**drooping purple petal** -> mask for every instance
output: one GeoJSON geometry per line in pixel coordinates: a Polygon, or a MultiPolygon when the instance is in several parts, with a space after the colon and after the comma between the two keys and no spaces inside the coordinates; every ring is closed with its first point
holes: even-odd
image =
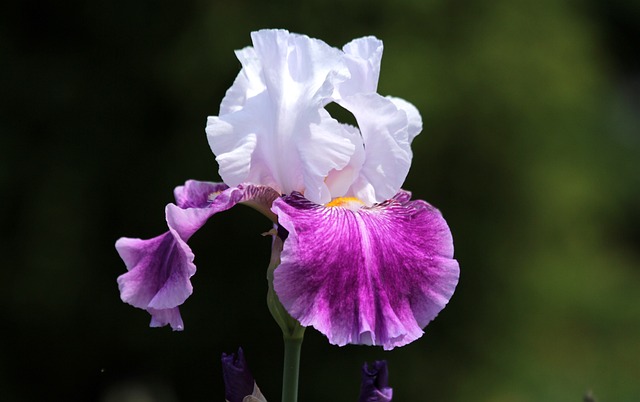
{"type": "Polygon", "coordinates": [[[167,307],[153,307],[158,301],[156,295],[162,291],[173,290],[173,299],[184,301],[193,291],[189,279],[195,272],[195,266],[189,262],[194,258],[192,254],[178,243],[171,232],[167,232],[159,236],[147,240],[127,238],[120,238],[116,243],[116,249],[127,266],[128,272],[118,277],[121,300],[135,307],[147,310],[152,316],[151,326],[161,326],[169,324],[175,330],[183,330],[183,324],[177,306],[180,302],[167,307]]]}
{"type": "Polygon", "coordinates": [[[373,365],[370,366],[365,363],[362,369],[361,391],[360,393],[359,402],[390,402],[392,398],[392,389],[388,385],[388,369],[386,361],[375,361],[373,365]]]}
{"type": "Polygon", "coordinates": [[[169,324],[175,330],[183,330],[183,324],[178,308],[192,293],[190,278],[195,274],[194,255],[187,243],[190,237],[214,214],[228,209],[241,202],[253,202],[261,205],[265,210],[278,195],[275,191],[266,187],[249,185],[230,188],[224,184],[202,182],[190,180],[183,186],[177,187],[174,192],[177,204],[167,204],[165,211],[169,231],[151,239],[121,238],[116,242],[116,249],[126,265],[128,272],[117,278],[122,300],[138,308],[145,309],[152,315],[151,326],[163,326],[169,324]]]}
{"type": "Polygon", "coordinates": [[[274,287],[280,300],[289,313],[303,325],[312,326],[327,336],[330,342],[341,346],[347,344],[365,344],[380,345],[387,349],[408,344],[422,335],[422,330],[446,305],[453,293],[458,280],[459,270],[457,261],[453,259],[453,242],[449,228],[438,210],[422,200],[410,201],[410,193],[402,191],[393,198],[380,204],[355,210],[341,207],[326,207],[312,203],[298,193],[275,200],[272,209],[278,216],[279,223],[289,232],[281,257],[281,263],[274,273],[274,287]]]}
{"type": "Polygon", "coordinates": [[[168,325],[177,330],[182,330],[184,327],[182,319],[178,307],[173,308],[157,310],[152,308],[147,309],[152,316],[150,327],[162,327],[168,325]]]}

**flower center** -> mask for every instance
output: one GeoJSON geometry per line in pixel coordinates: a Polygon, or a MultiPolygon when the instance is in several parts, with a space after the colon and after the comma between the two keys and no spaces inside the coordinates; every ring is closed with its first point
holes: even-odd
{"type": "Polygon", "coordinates": [[[355,197],[338,197],[324,205],[327,207],[340,207],[352,210],[354,211],[359,209],[365,205],[363,201],[355,197]]]}
{"type": "Polygon", "coordinates": [[[223,192],[221,191],[217,191],[210,193],[207,197],[207,201],[210,202],[214,201],[217,196],[223,192]]]}

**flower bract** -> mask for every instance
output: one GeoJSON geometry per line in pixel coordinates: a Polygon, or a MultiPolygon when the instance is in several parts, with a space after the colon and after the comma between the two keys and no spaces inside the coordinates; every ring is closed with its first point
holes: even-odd
{"type": "Polygon", "coordinates": [[[221,359],[223,371],[223,376],[225,387],[225,398],[226,402],[267,402],[254,380],[245,360],[242,348],[239,348],[237,353],[223,354],[221,359]]]}
{"type": "Polygon", "coordinates": [[[364,364],[362,371],[361,391],[360,393],[359,402],[390,402],[392,399],[392,389],[388,385],[388,369],[386,361],[375,361],[372,365],[364,364]]]}

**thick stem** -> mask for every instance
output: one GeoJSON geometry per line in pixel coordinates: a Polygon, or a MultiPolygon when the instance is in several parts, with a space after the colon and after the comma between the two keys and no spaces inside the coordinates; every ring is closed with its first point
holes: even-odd
{"type": "Polygon", "coordinates": [[[288,337],[284,336],[284,363],[283,374],[282,397],[282,402],[297,402],[298,390],[299,367],[302,341],[302,337],[296,338],[288,337]]]}

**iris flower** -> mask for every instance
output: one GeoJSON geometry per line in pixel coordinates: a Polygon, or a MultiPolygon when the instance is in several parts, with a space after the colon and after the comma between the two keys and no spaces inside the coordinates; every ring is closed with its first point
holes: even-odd
{"type": "Polygon", "coordinates": [[[304,326],[312,326],[328,337],[330,343],[379,345],[386,349],[404,345],[422,336],[423,329],[446,306],[456,287],[460,269],[453,255],[452,235],[440,212],[423,200],[411,200],[411,193],[401,189],[412,161],[411,142],[423,127],[418,110],[406,100],[378,95],[377,88],[383,45],[375,36],[355,39],[339,50],[321,41],[282,30],[263,30],[252,33],[253,46],[235,52],[243,68],[221,102],[219,115],[207,118],[206,135],[217,162],[223,183],[188,181],[174,190],[176,202],[166,206],[165,213],[169,231],[152,239],[120,238],[115,246],[129,271],[117,278],[122,300],[151,314],[151,326],[169,325],[175,330],[184,329],[178,307],[192,294],[191,276],[195,273],[194,254],[186,242],[210,217],[239,203],[251,205],[272,219],[286,236],[279,266],[274,271],[273,285],[279,299],[289,314],[304,326]],[[349,111],[357,122],[357,127],[341,123],[324,108],[333,103],[349,111]]]}

